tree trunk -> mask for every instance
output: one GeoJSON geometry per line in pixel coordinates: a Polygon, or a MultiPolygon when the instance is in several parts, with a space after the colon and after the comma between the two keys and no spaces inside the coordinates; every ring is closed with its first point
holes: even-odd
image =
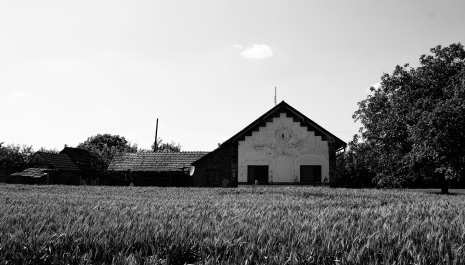
{"type": "Polygon", "coordinates": [[[449,194],[448,189],[449,191],[449,180],[445,178],[445,177],[444,175],[442,179],[441,194],[449,194]]]}

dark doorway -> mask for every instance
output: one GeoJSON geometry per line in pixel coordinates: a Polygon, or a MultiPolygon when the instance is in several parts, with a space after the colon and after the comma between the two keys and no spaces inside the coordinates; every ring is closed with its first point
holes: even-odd
{"type": "Polygon", "coordinates": [[[309,184],[317,182],[321,182],[321,165],[301,165],[300,168],[300,182],[303,183],[307,183],[309,184]]]}
{"type": "Polygon", "coordinates": [[[268,184],[268,168],[270,168],[266,165],[264,166],[248,166],[248,170],[247,174],[248,178],[247,177],[249,185],[250,184],[254,184],[256,180],[257,182],[258,180],[258,184],[268,184]]]}

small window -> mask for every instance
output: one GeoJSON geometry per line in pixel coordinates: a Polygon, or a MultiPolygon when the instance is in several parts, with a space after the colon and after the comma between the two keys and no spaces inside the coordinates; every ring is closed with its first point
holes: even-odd
{"type": "Polygon", "coordinates": [[[208,186],[218,186],[220,185],[220,181],[221,173],[219,169],[209,169],[207,170],[207,174],[208,180],[207,178],[208,184],[208,186]]]}

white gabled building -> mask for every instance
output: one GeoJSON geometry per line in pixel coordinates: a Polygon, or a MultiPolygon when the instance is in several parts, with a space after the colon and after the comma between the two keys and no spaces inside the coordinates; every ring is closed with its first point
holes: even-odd
{"type": "Polygon", "coordinates": [[[240,184],[309,184],[313,185],[322,184],[329,184],[335,181],[333,172],[336,164],[336,153],[346,147],[346,143],[326,130],[304,115],[283,101],[222,144],[215,150],[191,164],[195,167],[195,173],[190,181],[192,186],[236,186],[240,184]]]}

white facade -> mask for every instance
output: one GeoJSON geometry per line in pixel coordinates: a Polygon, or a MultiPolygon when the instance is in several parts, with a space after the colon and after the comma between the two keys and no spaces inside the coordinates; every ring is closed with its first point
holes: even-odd
{"type": "Polygon", "coordinates": [[[246,136],[244,141],[239,141],[238,150],[238,182],[247,182],[247,170],[248,166],[263,165],[268,165],[268,180],[270,183],[291,182],[300,182],[300,165],[321,165],[321,180],[314,180],[317,182],[329,182],[329,150],[327,141],[322,141],[321,136],[315,136],[314,131],[308,131],[306,127],[302,127],[299,122],[294,122],[293,118],[287,117],[285,113],[281,113],[279,118],[273,118],[273,122],[267,122],[265,127],[260,127],[258,131],[254,131],[251,136],[246,136]]]}

